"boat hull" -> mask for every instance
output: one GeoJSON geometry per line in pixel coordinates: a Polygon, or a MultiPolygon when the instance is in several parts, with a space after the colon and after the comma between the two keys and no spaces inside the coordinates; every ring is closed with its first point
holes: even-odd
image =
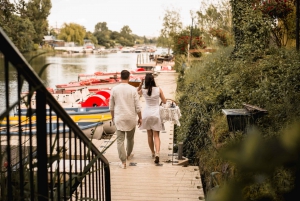
{"type": "MultiPolygon", "coordinates": [[[[92,79],[107,79],[109,77],[116,79],[120,79],[120,72],[115,72],[117,73],[112,73],[96,74],[98,73],[90,74],[79,74],[78,77],[78,81],[86,81],[92,79]]],[[[131,76],[144,76],[148,73],[154,73],[154,71],[153,70],[145,71],[147,70],[141,71],[135,70],[137,71],[130,71],[131,76]]]]}
{"type": "MultiPolygon", "coordinates": [[[[76,108],[64,108],[65,111],[70,115],[83,115],[100,114],[106,114],[110,112],[110,110],[108,106],[104,106],[106,107],[88,107],[80,108],[82,107],[76,108]]],[[[16,112],[15,110],[14,115],[20,115],[25,116],[29,114],[29,110],[27,109],[16,109],[16,112]]],[[[46,115],[50,116],[50,110],[48,109],[46,109],[46,115]]],[[[52,116],[56,116],[56,114],[53,110],[51,114],[52,116]]],[[[35,109],[33,109],[32,111],[34,114],[32,115],[35,115],[35,109]]]]}
{"type": "MultiPolygon", "coordinates": [[[[80,128],[87,138],[94,139],[100,140],[102,136],[103,132],[103,122],[77,122],[78,127],[80,128]]],[[[65,124],[61,122],[62,123],[47,123],[46,125],[47,129],[46,134],[52,136],[50,135],[54,136],[58,134],[59,138],[64,138],[75,137],[74,132],[68,133],[71,131],[70,130],[65,124]]],[[[10,128],[9,132],[10,136],[17,135],[38,135],[36,128],[36,124],[32,124],[27,124],[15,125],[14,127],[10,127],[10,128]]],[[[0,130],[0,135],[7,135],[7,131],[5,125],[0,124],[1,129],[0,130]]]]}
{"type": "Polygon", "coordinates": [[[63,89],[66,90],[80,90],[85,88],[85,87],[89,90],[97,90],[110,89],[115,86],[119,84],[121,82],[113,82],[111,83],[101,83],[86,85],[82,85],[79,83],[64,84],[60,84],[56,85],[56,89],[59,90],[63,89]]]}
{"type": "MultiPolygon", "coordinates": [[[[70,115],[71,119],[76,123],[85,122],[89,122],[94,123],[108,121],[112,119],[111,114],[109,113],[104,113],[102,114],[97,114],[77,115],[70,115]]],[[[9,119],[9,125],[18,125],[20,121],[21,124],[29,124],[30,122],[35,123],[36,121],[36,116],[26,117],[28,116],[10,116],[9,119]]],[[[48,122],[52,121],[50,122],[60,121],[60,119],[55,116],[46,116],[46,121],[48,122]]],[[[6,126],[7,121],[5,117],[0,123],[2,127],[6,126]]]]}

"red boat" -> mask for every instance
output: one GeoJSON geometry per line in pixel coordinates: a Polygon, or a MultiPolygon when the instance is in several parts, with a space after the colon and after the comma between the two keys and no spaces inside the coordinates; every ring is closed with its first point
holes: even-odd
{"type": "Polygon", "coordinates": [[[94,107],[109,106],[110,92],[110,90],[100,90],[102,91],[98,91],[96,94],[92,95],[85,100],[85,101],[81,103],[81,107],[94,107]]]}
{"type": "MultiPolygon", "coordinates": [[[[108,78],[116,79],[120,79],[120,72],[96,72],[93,74],[79,74],[78,77],[78,81],[83,81],[88,80],[93,78],[94,79],[104,79],[110,77],[108,78]]],[[[145,69],[141,68],[137,68],[136,70],[130,71],[131,75],[134,76],[145,75],[147,73],[152,73],[155,71],[146,71],[145,69]]]]}
{"type": "Polygon", "coordinates": [[[96,72],[93,74],[79,74],[78,77],[78,81],[87,80],[92,78],[99,79],[104,79],[109,77],[116,78],[120,77],[120,72],[96,72]]]}
{"type": "Polygon", "coordinates": [[[71,82],[67,84],[61,84],[55,85],[57,89],[74,90],[82,89],[86,87],[90,90],[90,89],[95,90],[100,90],[106,88],[111,88],[114,86],[115,86],[120,83],[120,79],[110,79],[112,78],[104,79],[100,79],[90,78],[92,79],[76,82],[71,82]]]}

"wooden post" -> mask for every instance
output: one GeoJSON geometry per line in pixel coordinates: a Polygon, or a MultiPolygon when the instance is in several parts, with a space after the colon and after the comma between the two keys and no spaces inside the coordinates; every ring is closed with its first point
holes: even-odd
{"type": "Polygon", "coordinates": [[[299,16],[300,18],[299,14],[300,16],[299,9],[300,5],[299,4],[299,0],[296,0],[296,50],[299,51],[299,16]]]}
{"type": "Polygon", "coordinates": [[[184,158],[182,157],[183,151],[183,142],[179,142],[178,145],[178,160],[182,160],[184,158]]]}
{"type": "Polygon", "coordinates": [[[187,57],[188,63],[189,65],[189,56],[190,52],[189,54],[190,46],[188,43],[187,51],[187,55],[188,59],[187,57]]]}

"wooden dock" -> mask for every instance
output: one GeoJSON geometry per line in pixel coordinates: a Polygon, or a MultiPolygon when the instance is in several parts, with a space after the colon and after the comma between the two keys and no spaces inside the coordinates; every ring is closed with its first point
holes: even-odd
{"type": "MultiPolygon", "coordinates": [[[[136,129],[135,138],[135,143],[133,151],[134,155],[133,159],[127,162],[127,168],[123,169],[119,167],[120,159],[119,161],[117,150],[117,142],[113,143],[112,146],[107,149],[104,155],[110,163],[111,175],[111,183],[112,201],[167,201],[184,200],[182,201],[204,200],[204,195],[201,181],[199,168],[196,166],[191,166],[187,165],[187,160],[178,160],[176,154],[173,154],[173,136],[174,126],[172,122],[168,122],[164,125],[166,130],[160,133],[161,142],[160,161],[160,165],[155,165],[154,159],[152,159],[150,150],[147,141],[147,134],[146,130],[136,129]]],[[[166,98],[175,99],[176,82],[177,74],[175,73],[169,73],[167,74],[159,75],[156,79],[157,86],[160,86],[164,93],[166,98]]],[[[109,139],[95,140],[94,143],[99,149],[101,151],[117,138],[115,134],[109,139]]],[[[139,98],[143,107],[145,105],[145,101],[143,97],[139,98]]]]}
{"type": "Polygon", "coordinates": [[[150,60],[149,56],[150,54],[146,53],[148,54],[138,54],[137,57],[137,62],[136,67],[139,68],[144,68],[146,70],[152,70],[156,68],[156,66],[169,66],[173,67],[175,64],[175,62],[173,61],[165,61],[159,60],[158,55],[155,55],[152,60],[151,58],[150,60]]]}

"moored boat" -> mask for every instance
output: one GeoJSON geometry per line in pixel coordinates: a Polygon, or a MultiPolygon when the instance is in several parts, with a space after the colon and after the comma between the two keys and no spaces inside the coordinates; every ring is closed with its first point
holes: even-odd
{"type": "MultiPolygon", "coordinates": [[[[70,90],[66,90],[62,89],[58,90],[50,90],[53,92],[52,94],[57,101],[64,108],[71,108],[90,107],[96,107],[107,106],[109,105],[110,93],[110,89],[96,90],[90,90],[86,88],[88,87],[84,87],[84,89],[70,90]],[[99,97],[95,104],[89,105],[91,104],[87,104],[93,96],[94,95],[98,95],[99,97]]],[[[22,97],[24,97],[24,101],[23,99],[20,106],[21,109],[28,109],[27,96],[25,96],[29,93],[24,93],[23,92],[22,97]]],[[[31,108],[35,108],[35,94],[33,94],[31,98],[31,108]]]]}
{"type": "MultiPolygon", "coordinates": [[[[104,113],[100,114],[90,114],[74,115],[70,115],[71,119],[75,122],[99,122],[110,121],[112,118],[110,113],[104,113]]],[[[33,115],[29,117],[25,115],[21,116],[10,116],[9,119],[9,124],[11,125],[15,125],[20,123],[23,124],[29,123],[29,121],[35,122],[36,121],[36,117],[37,116],[33,115]]],[[[51,116],[46,116],[46,121],[48,122],[53,121],[51,122],[58,121],[59,121],[59,118],[55,115],[49,115],[51,116]]],[[[1,120],[0,123],[2,125],[6,125],[7,121],[6,118],[3,118],[2,122],[1,120]]]]}
{"type": "MultiPolygon", "coordinates": [[[[103,122],[76,122],[77,125],[88,138],[96,139],[100,140],[102,136],[103,132],[103,122]]],[[[20,125],[16,124],[15,126],[10,127],[9,132],[10,135],[38,135],[36,128],[36,124],[35,123],[31,123],[25,124],[24,123],[20,125]]],[[[46,123],[46,129],[47,127],[46,133],[49,135],[53,134],[51,135],[59,134],[59,137],[63,137],[64,132],[66,137],[69,137],[69,134],[70,130],[64,123],[60,122],[59,123],[55,122],[56,123],[50,122],[52,123],[46,123]]],[[[6,125],[0,124],[0,135],[7,135],[6,125]]],[[[75,137],[72,131],[71,133],[71,137],[75,137]]]]}
{"type": "MultiPolygon", "coordinates": [[[[68,114],[72,116],[73,115],[83,115],[100,114],[105,114],[110,112],[109,107],[82,107],[80,108],[64,108],[64,109],[68,114]]],[[[20,115],[25,116],[29,114],[29,110],[27,109],[23,109],[24,108],[20,109],[16,109],[14,113],[14,115],[20,115]]],[[[50,110],[48,109],[46,109],[46,115],[49,116],[50,116],[50,110]]],[[[56,116],[56,112],[55,114],[52,110],[51,116],[56,116]]],[[[34,108],[32,111],[34,115],[35,111],[34,108]]]]}
{"type": "Polygon", "coordinates": [[[94,79],[92,80],[88,80],[77,82],[71,82],[67,84],[59,84],[55,85],[58,90],[60,89],[69,90],[76,90],[81,89],[85,87],[89,90],[99,90],[104,89],[111,88],[114,86],[115,86],[120,83],[120,80],[118,79],[100,79],[98,80],[94,79]]]}
{"type": "Polygon", "coordinates": [[[137,68],[134,72],[135,75],[143,75],[144,76],[149,73],[153,73],[158,75],[158,74],[154,69],[152,70],[147,70],[144,68],[137,68]]]}
{"type": "Polygon", "coordinates": [[[172,66],[156,66],[156,71],[159,73],[175,73],[176,71],[177,70],[173,70],[172,66]]]}
{"type": "Polygon", "coordinates": [[[90,78],[99,79],[104,79],[109,77],[118,78],[120,77],[120,72],[102,72],[98,71],[93,74],[78,74],[78,81],[80,81],[89,80],[90,78]]]}
{"type": "MultiPolygon", "coordinates": [[[[87,81],[91,79],[104,79],[108,77],[110,77],[114,79],[120,79],[120,72],[110,73],[100,72],[96,72],[93,74],[79,74],[78,77],[78,81],[87,81]]],[[[133,79],[138,76],[145,75],[148,73],[153,73],[156,71],[150,70],[146,70],[143,68],[137,68],[137,69],[130,71],[131,75],[132,80],[133,79]]]]}

